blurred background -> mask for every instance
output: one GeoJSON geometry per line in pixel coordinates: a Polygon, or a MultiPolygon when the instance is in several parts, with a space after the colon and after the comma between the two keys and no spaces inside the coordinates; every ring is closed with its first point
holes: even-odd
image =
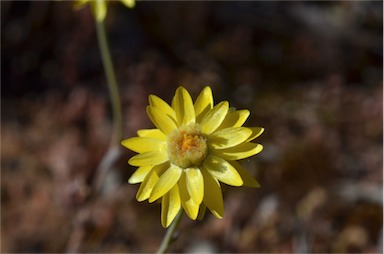
{"type": "MultiPolygon", "coordinates": [[[[251,115],[245,125],[265,127],[266,131],[257,141],[265,146],[262,153],[242,163],[263,186],[259,189],[224,187],[225,215],[221,221],[208,213],[203,221],[193,221],[187,218],[182,221],[179,237],[170,252],[262,252],[266,253],[345,252],[382,253],[383,219],[383,1],[277,2],[162,2],[138,1],[134,9],[129,9],[119,2],[110,2],[105,21],[124,111],[124,137],[135,136],[138,129],[153,127],[145,112],[148,94],[155,94],[170,102],[178,85],[184,85],[195,98],[205,85],[212,87],[216,103],[227,99],[233,107],[250,109],[251,115]]],[[[134,154],[123,148],[119,159],[101,180],[100,191],[95,193],[99,164],[109,146],[112,133],[112,119],[107,85],[99,51],[93,17],[88,6],[75,12],[71,1],[1,1],[1,252],[106,252],[155,252],[166,231],[160,225],[160,205],[134,200],[139,185],[130,185],[126,181],[135,169],[125,162],[134,154]]]]}

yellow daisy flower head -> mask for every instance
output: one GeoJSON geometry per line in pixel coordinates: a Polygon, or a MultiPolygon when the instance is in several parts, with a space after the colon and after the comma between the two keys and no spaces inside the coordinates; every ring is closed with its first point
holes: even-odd
{"type": "Polygon", "coordinates": [[[130,158],[128,163],[139,168],[132,175],[129,180],[130,184],[141,183],[136,196],[138,201],[148,200],[153,202],[161,199],[161,222],[164,227],[168,227],[182,208],[191,219],[195,220],[199,214],[203,216],[207,207],[216,217],[222,218],[224,214],[224,208],[221,187],[222,183],[234,186],[260,187],[258,183],[236,160],[247,158],[262,151],[263,145],[251,142],[265,131],[260,127],[242,127],[250,113],[247,109],[235,110],[229,107],[229,102],[223,101],[214,106],[212,91],[210,87],[205,87],[194,102],[186,89],[180,86],[177,90],[170,105],[155,95],[149,95],[149,104],[146,109],[150,119],[157,129],[146,129],[137,131],[138,137],[130,138],[122,141],[122,145],[138,154],[130,158]]]}

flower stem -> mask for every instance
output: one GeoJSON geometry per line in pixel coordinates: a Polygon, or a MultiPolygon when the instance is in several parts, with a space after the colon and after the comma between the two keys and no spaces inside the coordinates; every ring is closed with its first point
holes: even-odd
{"type": "Polygon", "coordinates": [[[176,217],[168,229],[166,234],[159,248],[156,253],[158,254],[162,254],[165,253],[175,239],[174,235],[175,233],[175,231],[178,227],[183,216],[183,209],[180,209],[180,210],[176,217]]]}
{"type": "Polygon", "coordinates": [[[110,53],[107,39],[106,32],[103,20],[98,20],[95,18],[97,34],[99,46],[101,52],[102,60],[109,90],[112,107],[114,126],[114,132],[115,136],[113,142],[116,143],[120,142],[122,135],[122,112],[120,98],[116,79],[114,71],[110,53]]]}

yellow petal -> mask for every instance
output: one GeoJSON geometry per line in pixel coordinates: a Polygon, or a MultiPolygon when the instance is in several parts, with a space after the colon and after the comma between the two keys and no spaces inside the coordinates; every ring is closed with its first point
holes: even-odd
{"type": "Polygon", "coordinates": [[[216,179],[209,174],[205,168],[201,169],[204,179],[204,186],[205,190],[203,202],[208,208],[216,217],[221,218],[224,216],[224,209],[223,198],[221,189],[220,184],[216,179]]]}
{"type": "Polygon", "coordinates": [[[186,182],[186,178],[185,174],[182,174],[178,183],[179,187],[179,190],[181,199],[181,203],[186,213],[192,220],[196,220],[199,210],[199,205],[195,203],[188,193],[186,182]]]}
{"type": "Polygon", "coordinates": [[[163,227],[166,228],[170,225],[180,210],[181,206],[180,196],[178,188],[178,187],[177,183],[168,193],[163,196],[162,201],[161,218],[161,222],[163,227]]]}
{"type": "Polygon", "coordinates": [[[183,171],[182,169],[176,166],[172,165],[161,175],[161,176],[154,188],[149,199],[149,203],[155,201],[159,198],[166,194],[171,188],[173,188],[178,181],[183,171]]]}
{"type": "Polygon", "coordinates": [[[211,88],[208,86],[201,91],[201,92],[197,98],[195,103],[194,106],[196,117],[196,122],[199,123],[200,123],[203,118],[208,111],[212,109],[213,105],[213,97],[211,88]]]}
{"type": "Polygon", "coordinates": [[[203,163],[204,168],[214,177],[220,181],[229,185],[236,186],[240,186],[244,183],[243,182],[240,176],[234,167],[229,163],[225,160],[221,158],[215,156],[209,155],[205,160],[203,163]]]}
{"type": "Polygon", "coordinates": [[[186,180],[187,189],[189,194],[193,200],[196,204],[200,205],[203,199],[204,191],[204,182],[202,174],[198,168],[189,168],[185,170],[186,180]]]}
{"type": "Polygon", "coordinates": [[[135,0],[120,0],[123,4],[129,8],[133,8],[135,5],[135,0]]]}
{"type": "Polygon", "coordinates": [[[138,154],[132,157],[128,160],[128,163],[133,166],[151,166],[158,165],[164,162],[168,161],[168,156],[166,152],[158,151],[154,151],[152,152],[148,152],[140,154],[138,154]]]}
{"type": "Polygon", "coordinates": [[[263,133],[265,129],[261,127],[247,127],[252,130],[252,134],[251,135],[247,140],[247,142],[251,141],[258,137],[263,133]]]}
{"type": "Polygon", "coordinates": [[[242,143],[247,140],[252,133],[252,131],[248,128],[242,127],[238,127],[236,128],[226,128],[216,132],[208,136],[208,141],[209,145],[215,149],[222,149],[232,147],[242,143]]]}
{"type": "Polygon", "coordinates": [[[184,87],[181,86],[176,90],[175,95],[172,101],[172,107],[174,110],[176,114],[176,118],[177,120],[178,126],[187,125],[187,124],[195,122],[195,113],[191,96],[188,92],[184,87]]]}
{"type": "Polygon", "coordinates": [[[213,154],[226,160],[230,160],[230,161],[234,160],[238,160],[250,157],[256,154],[257,154],[263,150],[263,146],[259,144],[247,142],[246,142],[233,147],[219,150],[217,149],[211,151],[212,153],[213,154]]]}
{"type": "Polygon", "coordinates": [[[157,139],[165,141],[167,140],[167,136],[162,132],[158,129],[142,129],[137,131],[137,135],[140,137],[148,137],[157,139]]]}
{"type": "Polygon", "coordinates": [[[220,125],[224,119],[228,111],[229,103],[226,101],[222,101],[214,107],[208,112],[205,115],[201,122],[201,125],[202,133],[206,134],[210,134],[216,130],[219,125],[220,127],[220,125]]]}
{"type": "Polygon", "coordinates": [[[153,124],[165,134],[167,135],[173,130],[177,128],[177,126],[175,122],[168,116],[160,110],[157,108],[151,106],[147,106],[147,113],[153,124]]]}
{"type": "Polygon", "coordinates": [[[143,182],[143,181],[150,171],[152,170],[153,166],[141,166],[143,167],[139,167],[131,176],[128,181],[131,184],[139,183],[143,182]]]}
{"type": "Polygon", "coordinates": [[[244,186],[256,188],[259,188],[260,186],[260,185],[256,179],[251,175],[249,174],[247,170],[242,167],[238,162],[234,161],[229,161],[229,162],[232,166],[236,168],[237,171],[241,177],[244,183],[244,186]]]}
{"type": "Polygon", "coordinates": [[[121,142],[122,145],[131,150],[138,153],[141,153],[153,151],[165,151],[167,143],[164,141],[152,138],[137,137],[133,137],[133,138],[126,139],[121,142]]]}
{"type": "Polygon", "coordinates": [[[226,116],[222,123],[218,128],[218,130],[231,127],[238,127],[242,126],[249,116],[250,114],[249,110],[244,109],[242,110],[238,110],[236,111],[230,110],[226,116]]]}
{"type": "Polygon", "coordinates": [[[143,182],[142,182],[136,195],[136,199],[140,202],[145,200],[149,198],[152,191],[159,178],[158,172],[157,171],[153,169],[145,178],[143,182]]]}
{"type": "MultiPolygon", "coordinates": [[[[149,176],[154,172],[156,173],[157,179],[158,179],[161,174],[163,174],[164,171],[169,168],[170,163],[168,162],[167,162],[154,166],[147,166],[139,167],[132,175],[129,180],[129,183],[133,184],[136,183],[144,182],[147,177],[151,177],[149,176]]],[[[145,198],[149,198],[150,193],[149,191],[148,197],[145,198]]]]}
{"type": "Polygon", "coordinates": [[[159,97],[155,95],[149,95],[149,100],[150,106],[157,108],[162,112],[169,116],[171,118],[175,120],[176,120],[176,116],[175,112],[168,103],[167,103],[159,97]]]}
{"type": "Polygon", "coordinates": [[[161,223],[164,228],[167,228],[169,226],[170,222],[169,223],[168,218],[169,200],[169,193],[168,193],[164,195],[161,200],[161,223]]]}

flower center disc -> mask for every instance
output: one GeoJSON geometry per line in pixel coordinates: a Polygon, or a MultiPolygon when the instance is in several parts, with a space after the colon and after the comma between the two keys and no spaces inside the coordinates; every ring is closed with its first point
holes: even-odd
{"type": "Polygon", "coordinates": [[[184,169],[187,168],[200,165],[202,161],[206,158],[208,151],[207,146],[206,139],[200,130],[200,126],[197,124],[188,124],[190,125],[183,126],[169,134],[168,141],[168,154],[171,162],[176,165],[184,169]]]}

